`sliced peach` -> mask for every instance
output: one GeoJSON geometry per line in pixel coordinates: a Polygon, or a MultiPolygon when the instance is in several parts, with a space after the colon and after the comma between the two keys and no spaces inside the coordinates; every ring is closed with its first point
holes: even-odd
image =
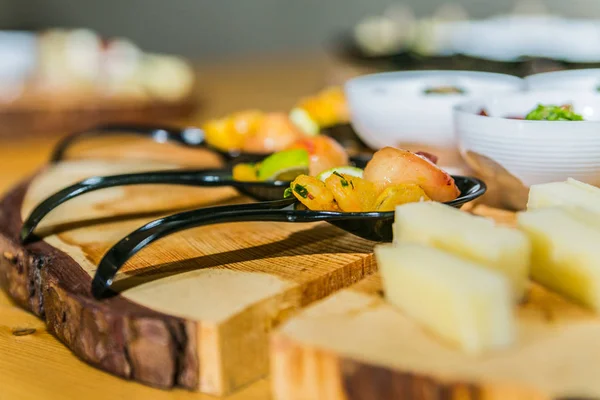
{"type": "Polygon", "coordinates": [[[302,132],[292,123],[287,115],[283,113],[269,113],[262,118],[256,128],[255,132],[247,137],[243,145],[243,150],[250,153],[260,153],[264,154],[271,153],[285,149],[293,143],[304,136],[302,132]]]}
{"type": "Polygon", "coordinates": [[[389,186],[401,184],[407,184],[411,183],[419,185],[432,200],[442,202],[446,202],[456,199],[460,193],[452,177],[426,158],[406,150],[398,149],[390,147],[385,147],[374,154],[372,159],[365,168],[363,178],[372,182],[382,191],[389,186]]]}
{"type": "Polygon", "coordinates": [[[344,148],[337,142],[329,136],[321,135],[311,137],[305,137],[293,143],[288,149],[307,149],[310,159],[309,175],[316,176],[322,172],[336,167],[347,166],[349,162],[348,156],[344,148]]]}

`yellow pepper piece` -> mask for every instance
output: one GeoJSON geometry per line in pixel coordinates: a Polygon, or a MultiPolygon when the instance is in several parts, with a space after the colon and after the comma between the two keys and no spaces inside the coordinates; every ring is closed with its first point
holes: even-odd
{"type": "Polygon", "coordinates": [[[236,113],[224,118],[211,120],[204,124],[203,129],[205,133],[207,142],[211,145],[221,150],[226,151],[238,150],[242,149],[247,138],[255,134],[264,116],[260,111],[249,110],[236,113]]]}
{"type": "Polygon", "coordinates": [[[258,181],[256,165],[248,164],[241,163],[234,166],[232,172],[233,179],[239,181],[258,181]]]}
{"type": "Polygon", "coordinates": [[[342,88],[338,87],[332,87],[326,89],[314,96],[303,99],[299,104],[298,108],[303,108],[320,127],[327,127],[338,124],[348,122],[349,116],[346,100],[342,88]]]}
{"type": "Polygon", "coordinates": [[[422,201],[429,201],[431,200],[420,186],[415,184],[398,184],[387,188],[380,194],[375,202],[375,211],[394,211],[396,206],[403,204],[422,201]]]}

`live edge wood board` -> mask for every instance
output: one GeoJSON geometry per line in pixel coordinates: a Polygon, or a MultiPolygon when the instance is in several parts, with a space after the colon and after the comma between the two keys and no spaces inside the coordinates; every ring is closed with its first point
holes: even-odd
{"type": "MultiPolygon", "coordinates": [[[[26,246],[20,244],[18,234],[22,220],[40,200],[57,190],[85,177],[136,171],[175,168],[191,154],[175,154],[176,163],[166,161],[162,150],[159,161],[119,161],[93,160],[69,161],[45,169],[7,194],[0,204],[0,281],[12,298],[44,320],[51,331],[82,359],[112,374],[162,388],[179,387],[222,396],[267,374],[268,366],[268,335],[273,328],[303,307],[340,289],[356,283],[375,271],[371,254],[373,243],[359,239],[327,224],[235,223],[194,229],[164,239],[145,249],[126,264],[115,283],[121,295],[99,302],[90,295],[91,277],[104,252],[119,239],[144,223],[174,210],[250,200],[239,197],[231,188],[206,189],[163,186],[159,185],[109,189],[88,194],[61,206],[49,215],[37,232],[45,239],[26,246]]],[[[193,152],[191,158],[198,166],[208,159],[193,152]]]]}
{"type": "MultiPolygon", "coordinates": [[[[427,332],[384,300],[380,276],[374,273],[358,284],[343,290],[307,308],[281,325],[272,335],[271,346],[272,387],[275,400],[351,400],[386,399],[421,400],[545,400],[554,399],[591,400],[600,398],[600,318],[538,285],[532,285],[527,300],[518,307],[518,341],[510,349],[475,357],[470,357],[454,349],[427,332]]],[[[505,223],[513,222],[514,214],[478,206],[472,212],[491,216],[505,223]]]]}

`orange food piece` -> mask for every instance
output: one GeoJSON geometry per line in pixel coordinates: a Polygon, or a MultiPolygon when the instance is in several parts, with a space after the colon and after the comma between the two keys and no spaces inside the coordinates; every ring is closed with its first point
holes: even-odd
{"type": "Polygon", "coordinates": [[[259,121],[254,132],[246,137],[242,147],[245,152],[264,154],[271,153],[286,149],[293,143],[304,136],[301,130],[292,123],[287,115],[283,113],[268,113],[259,121]]]}
{"type": "Polygon", "coordinates": [[[347,123],[349,120],[349,112],[345,95],[342,88],[338,86],[334,86],[325,89],[314,96],[305,98],[300,101],[298,107],[304,109],[320,127],[327,127],[342,123],[347,123]]]}
{"type": "Polygon", "coordinates": [[[209,121],[203,125],[203,129],[205,133],[207,142],[211,145],[221,150],[226,151],[238,150],[242,149],[247,138],[254,135],[261,121],[265,115],[259,111],[251,110],[235,113],[226,117],[209,121]]]}
{"type": "Polygon", "coordinates": [[[349,175],[334,173],[326,179],[325,184],[327,188],[331,191],[339,208],[343,211],[348,212],[356,212],[369,211],[373,210],[373,206],[377,196],[376,188],[374,184],[363,179],[349,175]]]}
{"type": "Polygon", "coordinates": [[[409,151],[390,147],[386,147],[375,153],[372,159],[367,165],[364,171],[363,178],[374,183],[381,192],[390,186],[401,184],[418,184],[432,200],[442,202],[454,200],[459,196],[460,192],[451,176],[424,157],[419,156],[409,151]]]}
{"type": "Polygon", "coordinates": [[[236,164],[233,168],[232,173],[233,179],[239,181],[256,181],[258,180],[256,168],[253,164],[239,163],[241,164],[236,164]]]}
{"type": "Polygon", "coordinates": [[[309,175],[316,176],[322,172],[336,167],[347,166],[349,163],[348,155],[343,147],[331,137],[322,135],[311,137],[305,137],[296,141],[287,148],[290,149],[304,149],[308,151],[309,155],[309,175]]]}
{"type": "Polygon", "coordinates": [[[310,210],[334,211],[339,210],[332,193],[323,182],[315,177],[304,175],[300,175],[291,183],[291,187],[293,195],[310,210]]]}
{"type": "Polygon", "coordinates": [[[398,185],[388,186],[377,198],[374,204],[374,211],[395,211],[396,206],[408,203],[431,200],[420,186],[413,184],[400,184],[398,185]]]}

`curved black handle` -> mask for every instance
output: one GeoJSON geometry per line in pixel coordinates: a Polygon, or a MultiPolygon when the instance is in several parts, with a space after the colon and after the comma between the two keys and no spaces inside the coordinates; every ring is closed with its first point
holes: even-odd
{"type": "Polygon", "coordinates": [[[55,147],[52,153],[50,162],[54,163],[62,160],[68,149],[76,142],[83,139],[100,136],[108,134],[131,133],[142,136],[148,137],[157,142],[174,142],[185,146],[198,147],[208,147],[205,141],[205,137],[204,133],[201,129],[194,127],[189,127],[179,128],[167,126],[154,125],[122,124],[109,124],[98,126],[90,129],[72,134],[61,140],[55,147]]]}
{"type": "Polygon", "coordinates": [[[276,201],[248,204],[205,208],[179,213],[150,222],[131,233],[109,249],[100,262],[92,282],[92,294],[97,298],[103,297],[113,282],[114,277],[125,262],[146,246],[168,235],[184,230],[207,225],[221,223],[250,221],[293,222],[303,223],[310,222],[339,220],[353,218],[351,214],[347,213],[323,211],[295,210],[293,207],[295,202],[294,198],[276,201]]]}
{"type": "Polygon", "coordinates": [[[71,199],[93,191],[118,186],[148,184],[166,184],[213,187],[218,186],[230,186],[245,189],[252,187],[289,187],[289,182],[278,181],[270,182],[246,182],[234,180],[229,172],[225,170],[168,170],[161,171],[127,174],[99,177],[92,177],[79,182],[61,190],[41,202],[31,213],[23,224],[20,236],[22,241],[26,242],[42,219],[55,208],[71,199]]]}

